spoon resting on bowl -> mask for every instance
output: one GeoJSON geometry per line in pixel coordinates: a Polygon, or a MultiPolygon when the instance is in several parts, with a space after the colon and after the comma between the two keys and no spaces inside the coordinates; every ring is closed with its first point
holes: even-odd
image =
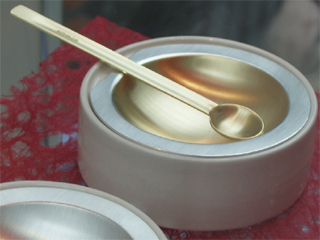
{"type": "Polygon", "coordinates": [[[260,116],[252,110],[244,106],[230,103],[226,104],[218,104],[207,98],[157,73],[107,48],[106,47],[67,28],[20,4],[11,10],[11,14],[20,19],[55,37],[76,47],[99,59],[103,62],[120,71],[124,74],[128,74],[173,97],[210,116],[211,125],[220,135],[237,140],[244,140],[256,137],[262,134],[264,129],[264,123],[260,116]]]}

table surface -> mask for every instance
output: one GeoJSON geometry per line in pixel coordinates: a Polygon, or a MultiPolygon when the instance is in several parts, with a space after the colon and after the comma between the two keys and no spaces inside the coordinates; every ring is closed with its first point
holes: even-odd
{"type": "MultiPolygon", "coordinates": [[[[1,140],[0,171],[1,182],[29,180],[39,180],[63,182],[86,185],[79,171],[77,163],[77,142],[79,93],[82,80],[87,72],[98,60],[91,56],[65,43],[58,48],[40,64],[40,71],[25,77],[20,81],[22,88],[12,87],[10,95],[3,96],[0,100],[5,109],[1,114],[1,140]]],[[[264,222],[246,228],[224,231],[200,232],[161,228],[169,239],[320,239],[320,222],[319,205],[320,201],[319,176],[319,120],[317,126],[315,149],[307,187],[295,204],[278,216],[264,222]]],[[[148,39],[148,38],[136,32],[118,26],[101,17],[97,17],[82,29],[80,33],[114,50],[132,43],[148,39]]],[[[317,92],[318,104],[320,96],[317,92]]]]}

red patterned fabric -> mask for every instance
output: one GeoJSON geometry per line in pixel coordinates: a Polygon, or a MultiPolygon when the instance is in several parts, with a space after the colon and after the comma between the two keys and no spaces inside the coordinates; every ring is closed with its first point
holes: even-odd
{"type": "MultiPolygon", "coordinates": [[[[97,60],[93,57],[69,45],[65,44],[56,49],[47,59],[40,64],[40,71],[25,77],[21,80],[22,90],[12,87],[10,95],[1,97],[1,103],[6,109],[1,115],[1,151],[0,172],[1,182],[24,180],[42,180],[66,182],[85,185],[78,168],[77,161],[77,141],[79,94],[81,83],[86,73],[97,60]],[[55,137],[57,142],[51,143],[55,137]]],[[[307,187],[303,194],[295,204],[280,215],[272,219],[254,226],[236,230],[212,232],[199,232],[161,228],[169,239],[320,239],[319,196],[319,122],[317,132],[317,138],[312,166],[307,187]]],[[[135,42],[147,39],[148,38],[128,29],[122,28],[98,16],[80,32],[82,34],[112,49],[116,49],[135,42]]]]}

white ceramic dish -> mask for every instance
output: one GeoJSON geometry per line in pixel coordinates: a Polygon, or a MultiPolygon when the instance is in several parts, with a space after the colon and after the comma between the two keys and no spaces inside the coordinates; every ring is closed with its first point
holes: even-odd
{"type": "MultiPolygon", "coordinates": [[[[169,149],[156,146],[158,137],[153,135],[147,140],[137,131],[137,139],[118,130],[99,118],[91,105],[90,98],[91,90],[111,73],[111,69],[99,62],[93,66],[84,79],[80,95],[81,100],[79,120],[79,163],[82,175],[89,186],[115,195],[131,203],[144,212],[158,224],[165,227],[194,230],[219,230],[237,228],[251,225],[275,216],[293,204],[305,188],[308,173],[313,152],[317,106],[316,98],[312,88],[304,76],[288,63],[269,53],[251,46],[227,40],[205,37],[169,37],[140,42],[120,49],[120,53],[129,57],[137,51],[151,47],[181,44],[193,44],[231,49],[257,56],[290,73],[295,80],[295,84],[291,85],[286,78],[276,76],[278,72],[273,68],[275,78],[284,88],[289,97],[289,110],[283,121],[261,137],[241,142],[211,144],[218,154],[208,151],[201,155],[201,149],[211,147],[190,143],[183,143],[169,139],[164,139],[169,149]],[[293,91],[297,83],[303,94],[293,91]],[[187,146],[188,153],[181,151],[180,145],[187,146]],[[302,116],[297,124],[294,120],[295,115],[302,116]],[[303,101],[297,101],[299,94],[303,96],[303,101]],[[200,152],[193,151],[200,146],[200,152]],[[292,134],[287,134],[296,127],[292,134]]],[[[114,118],[110,107],[105,114],[107,118],[110,109],[110,118],[114,118]]],[[[264,65],[257,67],[264,72],[264,65]]],[[[267,69],[267,74],[273,74],[267,69]]],[[[224,56],[224,52],[219,53],[224,56]]]]}
{"type": "Polygon", "coordinates": [[[0,239],[28,239],[32,240],[53,239],[84,239],[156,239],[167,239],[155,223],[139,210],[126,202],[118,198],[97,190],[82,186],[72,184],[40,181],[21,181],[0,184],[0,212],[1,216],[0,231],[0,239]]]}

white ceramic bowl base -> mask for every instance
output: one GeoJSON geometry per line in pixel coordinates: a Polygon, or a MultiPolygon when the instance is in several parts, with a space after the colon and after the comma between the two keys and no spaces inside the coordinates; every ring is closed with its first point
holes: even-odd
{"type": "Polygon", "coordinates": [[[91,89],[107,76],[111,72],[110,68],[100,62],[94,65],[87,74],[83,82],[80,95],[79,130],[79,166],[84,179],[89,186],[106,192],[116,196],[132,204],[144,212],[160,226],[171,228],[189,230],[218,230],[231,229],[243,227],[261,222],[279,214],[293,204],[304,190],[313,154],[317,105],[316,98],[312,88],[306,79],[294,67],[277,57],[264,51],[241,43],[220,39],[204,37],[170,37],[145,41],[122,48],[118,52],[129,57],[133,53],[143,48],[178,43],[216,45],[234,48],[256,54],[276,63],[291,72],[301,83],[305,87],[310,99],[310,112],[308,118],[302,128],[292,137],[272,147],[257,151],[231,156],[193,156],[159,150],[131,140],[108,128],[96,115],[92,108],[89,97],[91,89]]]}

